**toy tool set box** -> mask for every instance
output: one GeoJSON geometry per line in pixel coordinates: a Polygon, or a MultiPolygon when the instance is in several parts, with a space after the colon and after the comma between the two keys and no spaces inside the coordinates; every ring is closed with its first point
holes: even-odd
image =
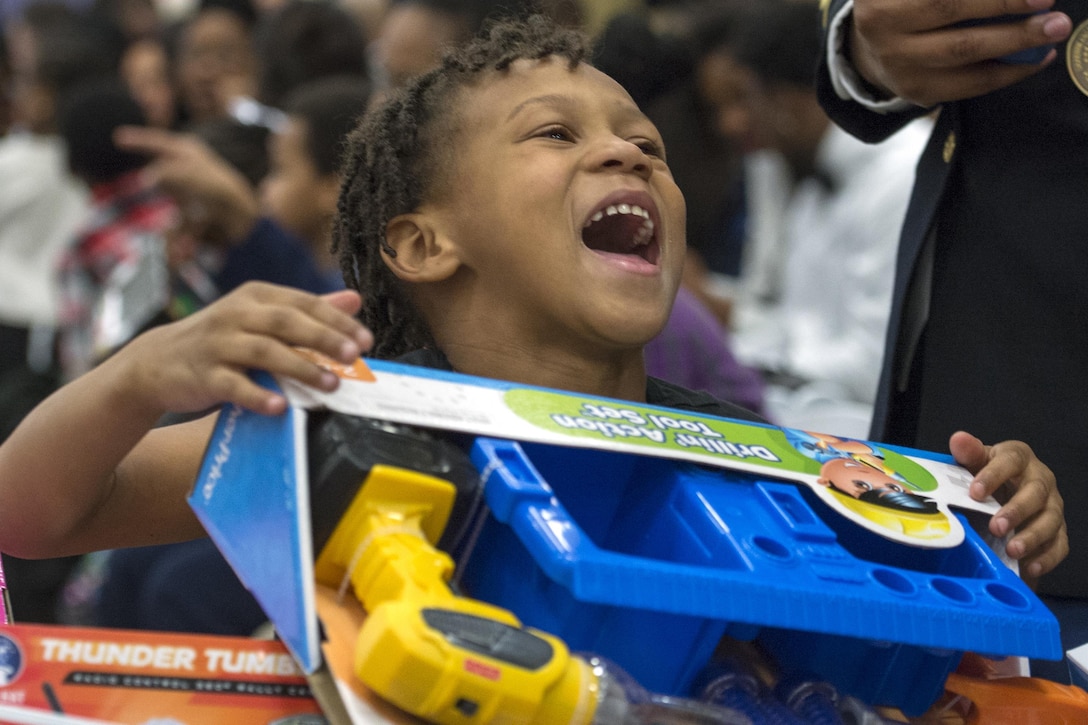
{"type": "Polygon", "coordinates": [[[325,393],[264,376],[262,383],[284,389],[291,403],[288,413],[272,419],[230,407],[223,411],[190,502],[217,544],[270,615],[285,643],[308,674],[322,666],[313,588],[315,552],[307,444],[308,410],[321,410],[428,429],[466,449],[479,475],[484,503],[468,544],[458,550],[460,583],[467,595],[507,608],[527,625],[558,636],[572,648],[611,657],[650,690],[687,695],[723,635],[760,642],[783,672],[806,672],[868,702],[919,714],[937,699],[964,652],[1057,659],[1062,656],[1056,620],[987,542],[967,522],[986,518],[998,508],[994,501],[975,503],[966,493],[971,476],[944,456],[846,439],[377,361],[346,368],[324,360],[343,380],[337,392],[325,393]]]}
{"type": "Polygon", "coordinates": [[[1056,627],[1049,613],[968,526],[966,540],[956,547],[920,549],[888,541],[829,511],[801,486],[751,475],[735,475],[661,459],[638,459],[626,454],[479,438],[473,446],[473,459],[487,475],[484,491],[490,514],[461,575],[466,591],[507,607],[529,625],[557,634],[572,648],[608,653],[650,690],[684,693],[709,660],[721,635],[758,640],[783,670],[808,672],[867,702],[892,705],[918,715],[935,700],[963,651],[1057,657],[1056,627]]]}

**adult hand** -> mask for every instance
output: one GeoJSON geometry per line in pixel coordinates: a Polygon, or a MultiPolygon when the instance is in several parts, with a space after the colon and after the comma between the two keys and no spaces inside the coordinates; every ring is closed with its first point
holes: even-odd
{"type": "Polygon", "coordinates": [[[1010,85],[1037,72],[1054,60],[1057,51],[1051,50],[1040,63],[1018,64],[996,60],[1008,54],[1063,41],[1071,33],[1072,23],[1066,14],[1049,11],[1055,0],[855,0],[848,38],[850,59],[861,76],[888,96],[897,96],[923,107],[929,107],[945,102],[978,96],[1010,85]],[[1028,17],[999,22],[965,25],[961,23],[1001,17],[1007,15],[1024,15],[1028,17]]]}
{"type": "Polygon", "coordinates": [[[1031,584],[1051,570],[1067,556],[1069,548],[1062,498],[1057,489],[1054,473],[1036,457],[1029,445],[1019,441],[1006,441],[991,446],[985,445],[976,437],[962,431],[953,434],[950,440],[950,449],[955,459],[975,475],[969,489],[971,497],[979,501],[993,494],[1003,504],[990,521],[990,532],[1000,538],[1015,529],[1016,533],[1007,544],[1006,553],[1019,562],[1022,577],[1031,584]]]}

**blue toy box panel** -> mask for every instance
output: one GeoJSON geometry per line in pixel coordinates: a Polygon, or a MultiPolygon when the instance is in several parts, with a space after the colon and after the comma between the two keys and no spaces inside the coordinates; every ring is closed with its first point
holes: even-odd
{"type": "Polygon", "coordinates": [[[908,714],[921,714],[941,694],[944,682],[964,651],[1058,659],[1061,655],[1056,619],[966,524],[967,540],[952,549],[923,549],[892,542],[855,525],[829,509],[805,487],[767,477],[630,454],[480,438],[473,444],[472,459],[483,475],[489,513],[471,552],[462,561],[460,580],[469,595],[507,607],[527,624],[560,636],[572,649],[596,652],[614,659],[650,690],[686,695],[723,635],[758,640],[784,671],[806,671],[867,702],[898,707],[908,714]]]}

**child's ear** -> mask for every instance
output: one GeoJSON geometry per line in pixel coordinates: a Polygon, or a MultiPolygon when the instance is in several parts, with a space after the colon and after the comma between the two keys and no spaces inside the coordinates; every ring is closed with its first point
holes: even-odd
{"type": "Polygon", "coordinates": [[[410,282],[435,282],[445,280],[454,274],[462,264],[454,246],[445,235],[441,234],[428,215],[415,212],[394,217],[388,224],[386,230],[386,245],[383,249],[383,259],[397,277],[410,282]]]}

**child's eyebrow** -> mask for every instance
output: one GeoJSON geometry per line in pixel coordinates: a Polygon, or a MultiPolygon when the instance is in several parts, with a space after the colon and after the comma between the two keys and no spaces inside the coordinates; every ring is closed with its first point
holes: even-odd
{"type": "Polygon", "coordinates": [[[508,115],[507,121],[511,120],[520,113],[527,107],[535,105],[564,106],[574,105],[574,100],[569,96],[558,94],[547,94],[529,98],[515,106],[508,115]]]}
{"type": "MultiPolygon", "coordinates": [[[[528,107],[539,105],[558,107],[575,107],[578,102],[573,96],[561,94],[546,94],[526,99],[513,108],[507,117],[506,121],[511,121],[528,107]]],[[[622,113],[634,120],[644,120],[649,121],[649,119],[636,104],[619,104],[622,113]]]]}

